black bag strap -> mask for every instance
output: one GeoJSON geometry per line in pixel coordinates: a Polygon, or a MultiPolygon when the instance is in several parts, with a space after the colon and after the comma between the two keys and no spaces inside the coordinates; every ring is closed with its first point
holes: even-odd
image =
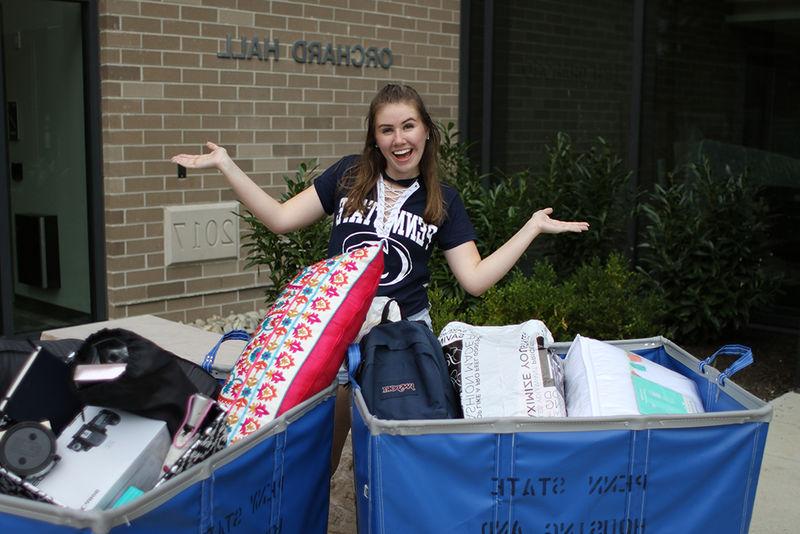
{"type": "Polygon", "coordinates": [[[384,306],[382,311],[381,320],[380,324],[384,324],[388,323],[393,322],[388,319],[388,316],[390,312],[390,308],[392,304],[398,302],[394,299],[390,299],[384,306]]]}

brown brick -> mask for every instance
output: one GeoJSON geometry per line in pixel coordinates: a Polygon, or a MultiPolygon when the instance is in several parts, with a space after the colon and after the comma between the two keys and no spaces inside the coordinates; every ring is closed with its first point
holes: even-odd
{"type": "Polygon", "coordinates": [[[160,52],[151,51],[133,50],[124,49],[121,54],[122,58],[122,63],[134,65],[154,65],[161,66],[161,56],[160,52]]]}
{"type": "Polygon", "coordinates": [[[181,13],[180,18],[183,20],[191,20],[205,22],[217,22],[218,18],[218,12],[216,9],[197,7],[181,6],[181,13]]]}
{"type": "Polygon", "coordinates": [[[182,79],[183,83],[198,84],[219,83],[219,73],[213,70],[199,69],[182,69],[182,79]]]}
{"type": "Polygon", "coordinates": [[[256,143],[283,143],[287,142],[287,132],[283,131],[261,130],[256,131],[255,140],[256,143]]]}
{"type": "Polygon", "coordinates": [[[141,286],[137,287],[128,287],[109,291],[109,300],[114,303],[120,303],[128,301],[139,300],[146,297],[146,288],[141,286]]]}
{"type": "Polygon", "coordinates": [[[237,0],[236,4],[238,9],[245,11],[249,11],[257,13],[266,13],[269,9],[269,4],[268,0],[237,0]]]}
{"type": "MultiPolygon", "coordinates": [[[[264,117],[254,116],[237,116],[234,128],[245,129],[259,131],[267,128],[267,121],[264,117]]],[[[256,104],[256,115],[260,115],[258,104],[256,104]]]]}
{"type": "Polygon", "coordinates": [[[163,65],[166,67],[199,67],[201,55],[200,54],[196,54],[184,52],[165,52],[163,54],[163,65]]]}
{"type": "Polygon", "coordinates": [[[145,228],[145,233],[146,237],[156,237],[163,238],[164,234],[164,228],[163,224],[158,224],[152,223],[154,224],[147,224],[145,228]]]}
{"type": "Polygon", "coordinates": [[[221,201],[218,191],[208,190],[203,190],[201,191],[188,191],[184,194],[186,203],[212,203],[221,201]]]}
{"type": "Polygon", "coordinates": [[[113,30],[115,31],[120,29],[120,17],[111,15],[100,15],[98,18],[99,26],[100,30],[113,30]]]}
{"type": "MultiPolygon", "coordinates": [[[[279,16],[275,14],[265,14],[257,13],[255,17],[255,26],[263,28],[270,28],[273,32],[276,30],[286,29],[288,24],[288,18],[285,16],[279,16]]],[[[274,36],[270,36],[270,41],[274,40],[274,36]]],[[[282,42],[284,40],[278,39],[282,42]]]]}
{"type": "MultiPolygon", "coordinates": [[[[126,256],[111,257],[107,258],[106,265],[109,272],[117,272],[144,268],[145,264],[145,259],[143,255],[134,256],[128,255],[126,256]]],[[[112,298],[110,294],[108,298],[112,298]]]]}
{"type": "Polygon", "coordinates": [[[236,71],[224,71],[220,73],[220,83],[228,85],[252,85],[254,81],[254,73],[250,72],[236,71]]]}
{"type": "Polygon", "coordinates": [[[203,0],[203,4],[207,6],[211,6],[220,8],[235,9],[237,6],[237,0],[203,0]]]}
{"type": "Polygon", "coordinates": [[[130,240],[126,241],[126,252],[129,254],[144,254],[163,250],[163,240],[159,239],[144,238],[146,239],[130,240]]]}
{"type": "Polygon", "coordinates": [[[147,114],[154,114],[173,113],[180,104],[173,100],[161,99],[148,99],[143,101],[143,111],[147,114]]]}
{"type": "Polygon", "coordinates": [[[105,210],[104,215],[104,220],[106,224],[122,224],[125,220],[125,210],[105,210]]]}
{"type": "Polygon", "coordinates": [[[174,5],[166,5],[161,3],[149,2],[142,2],[140,5],[140,14],[144,17],[151,17],[165,19],[175,19],[179,18],[179,7],[174,5]]]}
{"type": "Polygon", "coordinates": [[[218,113],[220,104],[216,101],[208,100],[184,100],[182,104],[182,112],[185,114],[205,114],[218,113]]]}
{"type": "Polygon", "coordinates": [[[125,193],[141,192],[162,191],[164,188],[164,178],[160,177],[143,177],[139,178],[128,178],[125,182],[125,193]]]}
{"type": "Polygon", "coordinates": [[[104,0],[101,11],[113,14],[117,14],[138,15],[140,12],[139,4],[137,1],[129,0],[104,0]]]}
{"type": "Polygon", "coordinates": [[[148,269],[144,270],[131,271],[126,274],[126,284],[132,286],[150,284],[154,284],[165,281],[164,269],[148,269]]]}
{"type": "MultiPolygon", "coordinates": [[[[302,144],[315,143],[319,141],[319,136],[317,131],[311,130],[301,130],[297,131],[293,131],[287,132],[289,144],[302,144]]],[[[274,153],[277,157],[280,154],[274,153]]]]}
{"type": "Polygon", "coordinates": [[[157,252],[156,253],[146,254],[147,268],[164,267],[164,252],[157,252]]]}
{"type": "Polygon", "coordinates": [[[196,85],[178,84],[164,84],[164,97],[169,98],[200,98],[200,86],[196,85]]]}
{"type": "Polygon", "coordinates": [[[191,278],[199,278],[203,275],[202,265],[197,263],[188,263],[182,264],[171,265],[166,267],[166,280],[183,280],[191,278]]]}
{"type": "Polygon", "coordinates": [[[145,233],[145,229],[144,225],[124,225],[120,226],[116,225],[106,226],[106,239],[113,241],[124,241],[132,239],[139,239],[144,237],[145,233]]]}
{"type": "Polygon", "coordinates": [[[222,131],[219,138],[220,142],[226,145],[232,145],[240,143],[250,143],[254,142],[254,136],[253,132],[245,131],[222,131]]]}
{"type": "Polygon", "coordinates": [[[121,16],[121,26],[122,31],[130,32],[149,33],[161,33],[161,21],[158,19],[145,18],[129,16],[121,16]]]}
{"type": "Polygon", "coordinates": [[[133,316],[153,314],[159,314],[165,311],[166,306],[164,301],[158,301],[154,302],[138,303],[129,305],[125,307],[125,313],[129,316],[133,316]]]}
{"type": "Polygon", "coordinates": [[[151,129],[160,129],[162,126],[162,117],[159,115],[129,115],[123,117],[124,128],[127,130],[144,129],[142,130],[151,129]]]}
{"type": "Polygon", "coordinates": [[[205,85],[201,87],[202,99],[227,100],[234,100],[237,96],[237,87],[213,85],[205,85]]]}
{"type": "Polygon", "coordinates": [[[125,211],[125,221],[129,224],[159,222],[163,222],[163,208],[146,208],[144,209],[129,209],[125,211]]]}
{"type": "Polygon", "coordinates": [[[334,9],[334,20],[343,23],[363,23],[363,12],[358,10],[340,9],[334,9]]]}
{"type": "MultiPolygon", "coordinates": [[[[143,143],[148,145],[159,144],[172,144],[180,142],[182,134],[181,130],[149,130],[144,132],[143,133],[143,143]]],[[[167,102],[171,102],[173,109],[177,104],[171,101],[164,101],[167,102]]],[[[136,144],[130,142],[126,144],[136,144]]],[[[142,135],[141,131],[138,135],[142,135]]],[[[142,143],[141,139],[138,143],[142,143]]]]}
{"type": "Polygon", "coordinates": [[[150,49],[162,51],[171,50],[179,50],[181,41],[179,37],[175,36],[155,35],[142,35],[142,49],[150,49]]]}
{"type": "Polygon", "coordinates": [[[299,156],[303,155],[303,146],[296,144],[290,144],[286,145],[273,145],[272,149],[273,155],[277,157],[292,156],[299,156]]]}
{"type": "Polygon", "coordinates": [[[220,104],[220,113],[227,115],[252,115],[254,111],[254,106],[252,102],[240,102],[238,101],[234,102],[222,101],[220,104]]]}
{"type": "Polygon", "coordinates": [[[141,35],[137,33],[128,33],[105,31],[100,33],[100,43],[102,47],[119,48],[137,48],[141,46],[141,35]]]}
{"type": "Polygon", "coordinates": [[[149,192],[145,194],[145,206],[150,207],[161,206],[178,205],[183,203],[183,193],[178,191],[168,191],[164,192],[149,192]]]}
{"type": "Polygon", "coordinates": [[[203,306],[203,301],[202,296],[196,296],[192,297],[186,297],[167,300],[167,310],[174,312],[176,310],[181,310],[196,309],[203,306]]]}
{"type": "Polygon", "coordinates": [[[125,283],[125,273],[113,273],[107,276],[107,284],[109,288],[117,288],[124,287],[125,283]]]}
{"type": "Polygon", "coordinates": [[[106,98],[101,101],[101,109],[103,113],[121,113],[125,114],[138,113],[142,113],[142,100],[138,99],[106,98]]]}
{"type": "MultiPolygon", "coordinates": [[[[164,161],[145,161],[145,175],[151,176],[154,175],[159,175],[177,178],[176,165],[165,158],[164,161]]],[[[172,154],[168,155],[171,157],[172,154]]]]}
{"type": "MultiPolygon", "coordinates": [[[[202,23],[200,29],[199,35],[205,38],[213,38],[224,41],[229,34],[233,41],[232,45],[237,51],[238,49],[239,30],[237,25],[226,24],[222,23],[218,24],[214,23],[202,23]]],[[[220,44],[220,50],[224,50],[224,45],[220,44]]]]}
{"type": "Polygon", "coordinates": [[[203,305],[208,306],[218,306],[233,303],[239,301],[238,292],[233,291],[233,292],[218,293],[214,294],[204,295],[203,298],[203,305]]]}
{"type": "Polygon", "coordinates": [[[219,50],[218,39],[197,38],[191,37],[182,37],[181,42],[181,50],[193,53],[202,53],[213,54],[214,58],[219,50]]]}
{"type": "Polygon", "coordinates": [[[200,36],[200,23],[196,22],[191,22],[179,20],[174,20],[164,19],[162,22],[162,30],[163,34],[173,35],[177,35],[182,37],[187,36],[200,36]]]}
{"type": "Polygon", "coordinates": [[[116,177],[139,176],[142,174],[143,167],[141,162],[104,162],[104,175],[107,177],[116,177]]]}
{"type": "Polygon", "coordinates": [[[236,129],[236,116],[203,115],[201,118],[202,129],[207,131],[225,129],[236,129]]]}
{"type": "Polygon", "coordinates": [[[293,17],[303,17],[303,6],[298,3],[285,1],[273,0],[271,12],[278,15],[285,15],[293,17]]]}
{"type": "Polygon", "coordinates": [[[103,133],[103,141],[105,145],[130,145],[141,144],[143,140],[143,132],[139,131],[108,131],[103,133]]]}

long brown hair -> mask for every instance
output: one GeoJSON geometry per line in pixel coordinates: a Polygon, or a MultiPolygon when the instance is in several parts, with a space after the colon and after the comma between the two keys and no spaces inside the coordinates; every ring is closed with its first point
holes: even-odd
{"type": "Polygon", "coordinates": [[[357,211],[363,211],[365,199],[369,198],[379,178],[387,163],[383,155],[376,145],[375,128],[376,115],[383,105],[401,103],[413,106],[427,129],[429,136],[420,163],[420,173],[426,189],[427,197],[423,218],[428,224],[440,224],[446,215],[438,174],[439,160],[440,134],[417,91],[413,87],[406,85],[388,84],[381,89],[372,100],[366,120],[367,130],[363,150],[358,162],[353,168],[345,185],[348,199],[344,207],[344,215],[350,215],[357,211]]]}

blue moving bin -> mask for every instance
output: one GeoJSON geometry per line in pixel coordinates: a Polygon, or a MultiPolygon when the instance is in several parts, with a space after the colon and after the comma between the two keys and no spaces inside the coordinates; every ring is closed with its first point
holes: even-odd
{"type": "Polygon", "coordinates": [[[332,443],[334,403],[337,384],[335,383],[322,392],[273,421],[253,435],[226,448],[128,504],[106,511],[81,511],[0,494],[0,532],[52,533],[81,532],[103,533],[108,532],[158,534],[188,533],[219,534],[233,532],[274,534],[281,533],[326,533],[328,517],[330,454],[332,443]]]}
{"type": "MultiPolygon", "coordinates": [[[[707,413],[686,415],[580,418],[499,418],[475,420],[403,421],[378,420],[369,414],[357,384],[353,390],[353,447],[358,526],[359,533],[415,532],[495,534],[666,534],[703,532],[744,533],[748,531],[772,408],[727,378],[752,360],[752,354],[743,356],[723,373],[701,362],[667,339],[657,338],[612,342],[695,380],[707,413]]],[[[357,347],[350,354],[351,370],[358,361],[357,347]]],[[[568,342],[553,346],[562,355],[568,351],[568,342]]]]}

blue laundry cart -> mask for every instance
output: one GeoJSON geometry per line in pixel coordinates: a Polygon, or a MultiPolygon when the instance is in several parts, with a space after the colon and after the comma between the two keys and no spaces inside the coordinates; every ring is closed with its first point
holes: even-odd
{"type": "Polygon", "coordinates": [[[127,504],[115,509],[103,511],[81,511],[0,494],[0,532],[51,533],[82,532],[102,533],[111,532],[152,534],[199,533],[325,533],[328,515],[330,456],[332,441],[334,405],[337,383],[281,416],[248,438],[235,443],[127,504]]]}
{"type": "MultiPolygon", "coordinates": [[[[663,337],[611,342],[691,378],[698,386],[706,413],[687,415],[579,418],[499,418],[474,420],[382,421],[369,414],[357,384],[353,388],[353,446],[358,525],[359,533],[429,532],[433,533],[538,534],[667,534],[697,532],[744,533],[748,532],[772,407],[732,382],[730,376],[753,359],[746,351],[728,370],[720,372],[663,337]]],[[[351,371],[358,361],[358,349],[351,348],[351,371]]],[[[562,355],[568,351],[568,342],[553,346],[562,355]]]]}

